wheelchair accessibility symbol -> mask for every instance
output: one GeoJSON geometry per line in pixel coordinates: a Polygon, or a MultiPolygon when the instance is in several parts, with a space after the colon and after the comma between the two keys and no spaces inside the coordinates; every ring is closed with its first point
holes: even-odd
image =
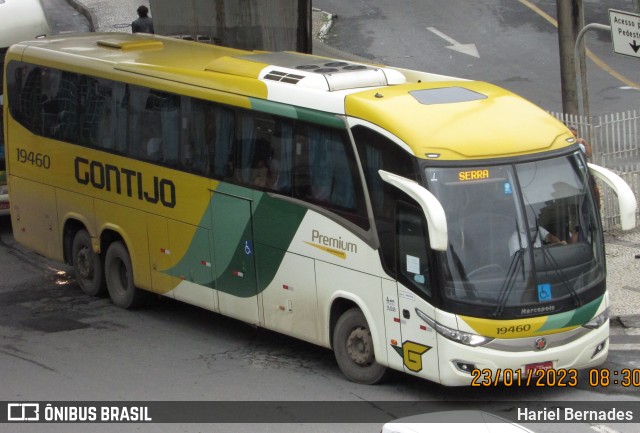
{"type": "Polygon", "coordinates": [[[252,253],[252,246],[251,241],[247,241],[249,240],[245,241],[244,249],[245,255],[251,255],[252,253]]]}
{"type": "Polygon", "coordinates": [[[539,284],[537,287],[538,295],[538,299],[540,302],[549,301],[552,299],[551,290],[551,285],[547,283],[545,284],[539,284]]]}

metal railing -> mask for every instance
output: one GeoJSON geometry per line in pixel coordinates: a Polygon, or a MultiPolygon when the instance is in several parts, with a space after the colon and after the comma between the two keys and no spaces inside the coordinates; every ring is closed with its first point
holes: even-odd
{"type": "MultiPolygon", "coordinates": [[[[594,163],[609,169],[623,178],[633,190],[636,198],[640,197],[640,109],[625,112],[596,116],[584,117],[559,113],[550,113],[568,125],[574,125],[579,132],[579,136],[584,138],[590,142],[593,150],[592,159],[594,163]]],[[[619,222],[619,212],[614,192],[603,183],[599,182],[603,226],[605,230],[614,228],[619,222]]],[[[636,212],[636,217],[640,222],[640,207],[636,212]]]]}

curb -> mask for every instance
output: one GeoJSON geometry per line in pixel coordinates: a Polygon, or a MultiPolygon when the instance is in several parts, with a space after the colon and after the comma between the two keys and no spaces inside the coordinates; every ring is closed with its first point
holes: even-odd
{"type": "Polygon", "coordinates": [[[92,11],[87,8],[82,4],[76,0],[66,0],[68,4],[81,14],[85,16],[89,23],[90,31],[95,32],[98,21],[97,17],[92,11]]]}
{"type": "MultiPolygon", "coordinates": [[[[319,21],[321,24],[314,35],[314,39],[324,41],[333,24],[333,14],[329,13],[318,8],[312,7],[312,15],[319,14],[319,18],[313,18],[313,22],[319,21]]],[[[319,26],[313,25],[311,26],[315,28],[319,26]]]]}
{"type": "Polygon", "coordinates": [[[628,315],[624,316],[619,316],[614,320],[619,323],[621,327],[626,328],[640,328],[640,315],[628,315]]]}

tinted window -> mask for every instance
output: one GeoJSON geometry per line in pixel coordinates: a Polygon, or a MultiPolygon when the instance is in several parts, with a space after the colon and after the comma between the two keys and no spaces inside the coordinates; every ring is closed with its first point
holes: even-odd
{"type": "Polygon", "coordinates": [[[149,88],[11,61],[8,78],[11,113],[16,120],[35,134],[84,146],[91,147],[182,170],[210,176],[217,179],[297,198],[311,203],[336,214],[368,230],[369,225],[362,185],[350,140],[346,131],[260,112],[235,108],[149,88]]]}
{"type": "Polygon", "coordinates": [[[395,275],[395,206],[399,195],[399,191],[382,180],[378,171],[383,170],[414,180],[416,176],[414,158],[402,149],[398,145],[382,135],[364,126],[355,126],[352,130],[366,182],[376,223],[377,232],[381,245],[380,252],[384,266],[391,275],[395,275]]]}

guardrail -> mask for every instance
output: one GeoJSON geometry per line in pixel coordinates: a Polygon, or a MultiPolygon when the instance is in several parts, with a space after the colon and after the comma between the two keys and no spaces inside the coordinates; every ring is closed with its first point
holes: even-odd
{"type": "MultiPolygon", "coordinates": [[[[589,117],[570,115],[563,113],[551,112],[555,117],[569,125],[575,126],[579,132],[579,135],[589,141],[593,149],[592,160],[595,163],[611,170],[620,176],[629,184],[638,199],[640,195],[640,110],[633,110],[625,112],[589,117]]],[[[599,182],[603,225],[605,230],[614,228],[619,222],[619,212],[613,191],[599,182]]],[[[636,217],[640,222],[640,206],[636,213],[636,217]]]]}

